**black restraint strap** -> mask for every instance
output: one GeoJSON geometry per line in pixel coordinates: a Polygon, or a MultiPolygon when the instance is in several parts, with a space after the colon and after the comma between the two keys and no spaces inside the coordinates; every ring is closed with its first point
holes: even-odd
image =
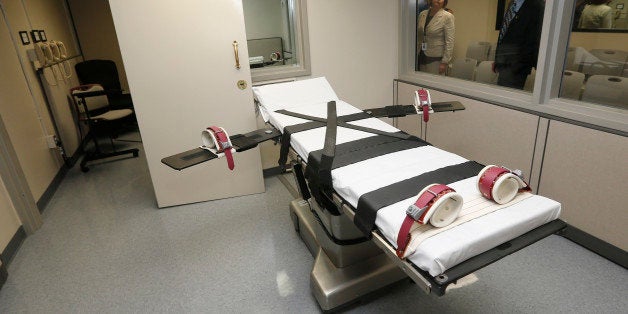
{"type": "Polygon", "coordinates": [[[459,164],[445,167],[429,172],[422,174],[364,194],[359,198],[354,222],[361,231],[366,235],[370,235],[375,223],[377,211],[382,208],[411,197],[415,195],[427,185],[435,183],[448,184],[472,177],[478,174],[484,166],[474,161],[470,161],[459,164]]]}
{"type": "MultiPolygon", "coordinates": [[[[403,150],[429,145],[428,143],[419,139],[415,140],[403,140],[379,135],[378,135],[336,145],[336,149],[335,154],[329,175],[331,176],[331,170],[352,164],[372,158],[403,150]]],[[[308,157],[308,165],[306,169],[306,176],[310,183],[310,188],[314,197],[321,207],[327,209],[331,214],[336,216],[340,215],[340,211],[331,200],[331,181],[327,189],[321,189],[325,179],[320,177],[321,171],[321,167],[329,167],[326,165],[322,165],[323,155],[323,150],[319,150],[310,153],[308,157]]]]}
{"type": "MultiPolygon", "coordinates": [[[[376,157],[400,151],[429,145],[428,143],[418,138],[411,140],[403,140],[380,135],[378,135],[336,145],[336,152],[332,167],[334,169],[342,167],[376,157]]],[[[309,168],[315,169],[319,167],[323,150],[314,151],[309,154],[307,163],[309,168]]]]}
{"type": "MultiPolygon", "coordinates": [[[[290,139],[292,134],[313,129],[325,126],[326,121],[321,122],[317,121],[313,121],[309,122],[288,126],[284,128],[281,140],[280,157],[278,162],[281,167],[285,166],[287,161],[287,157],[290,145],[290,139]]],[[[337,121],[346,122],[355,121],[370,118],[372,117],[365,112],[361,112],[357,113],[339,117],[338,116],[337,121]]],[[[280,110],[279,113],[283,113],[284,110],[280,110]]]]}
{"type": "MultiPolygon", "coordinates": [[[[279,164],[281,167],[285,167],[290,142],[290,138],[293,132],[294,133],[321,127],[326,123],[327,119],[292,112],[284,110],[279,110],[275,112],[278,113],[303,119],[312,120],[312,122],[291,126],[285,127],[282,138],[282,145],[280,151],[280,155],[279,164]]],[[[364,119],[373,117],[363,112],[342,117],[337,120],[337,126],[339,126],[369,133],[382,135],[402,139],[417,139],[416,137],[402,132],[394,132],[396,133],[387,132],[376,129],[349,124],[345,122],[364,119]],[[356,118],[356,120],[340,119],[345,117],[356,118]]]]}
{"type": "Polygon", "coordinates": [[[318,171],[318,176],[320,180],[320,188],[327,190],[332,189],[332,178],[331,174],[332,166],[334,160],[336,148],[337,123],[336,106],[336,101],[330,101],[327,105],[327,121],[324,145],[318,171]]]}
{"type": "MultiPolygon", "coordinates": [[[[372,128],[364,127],[347,123],[342,121],[338,121],[336,125],[343,127],[370,133],[388,136],[403,139],[408,139],[414,136],[403,133],[397,132],[393,133],[380,130],[372,128]]],[[[309,120],[325,123],[327,119],[323,118],[306,115],[292,112],[284,110],[279,110],[275,112],[278,113],[309,120]]],[[[370,115],[369,118],[373,118],[370,115]]]]}

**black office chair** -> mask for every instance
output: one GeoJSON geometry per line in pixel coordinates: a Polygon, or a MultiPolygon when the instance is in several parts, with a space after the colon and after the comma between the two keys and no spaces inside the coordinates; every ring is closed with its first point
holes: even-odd
{"type": "Polygon", "coordinates": [[[97,160],[115,156],[131,154],[136,158],[139,153],[139,149],[131,149],[120,151],[116,151],[113,141],[119,131],[122,124],[133,115],[133,110],[129,109],[112,109],[108,100],[108,91],[98,84],[92,84],[78,86],[70,89],[70,94],[80,121],[87,122],[89,129],[87,136],[93,140],[95,150],[86,152],[84,157],[80,164],[81,169],[84,173],[90,170],[86,165],[89,161],[97,160]],[[109,136],[113,152],[103,152],[98,143],[98,137],[104,135],[109,136]]]}
{"type": "Polygon", "coordinates": [[[98,84],[102,86],[107,92],[107,96],[110,106],[115,109],[133,109],[133,102],[130,94],[124,93],[121,87],[118,71],[115,63],[111,60],[96,60],[89,60],[77,63],[75,66],[76,73],[81,85],[98,84]]]}

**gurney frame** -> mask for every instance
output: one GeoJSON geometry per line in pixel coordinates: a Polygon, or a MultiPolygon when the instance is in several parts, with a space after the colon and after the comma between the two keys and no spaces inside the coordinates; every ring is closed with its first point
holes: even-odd
{"type": "MultiPolygon", "coordinates": [[[[399,259],[393,246],[376,230],[372,231],[370,239],[363,238],[356,241],[337,241],[327,230],[320,216],[326,209],[320,208],[310,195],[309,189],[302,172],[307,165],[292,149],[291,156],[295,181],[301,197],[290,204],[290,212],[295,228],[315,259],[310,281],[312,291],[322,309],[326,311],[335,309],[400,280],[409,277],[422,291],[440,296],[445,294],[447,286],[466,276],[550,235],[564,232],[567,224],[559,219],[550,222],[463,262],[434,277],[405,260],[399,259]],[[351,257],[346,257],[359,252],[351,257]]],[[[176,170],[181,170],[219,157],[215,154],[202,148],[196,148],[162,159],[163,163],[176,170]]],[[[262,129],[244,134],[231,135],[231,141],[237,152],[248,150],[267,140],[279,140],[282,133],[275,129],[262,129]]],[[[415,106],[407,105],[363,110],[374,117],[383,117],[394,118],[418,113],[415,106]]],[[[354,228],[355,209],[342,200],[334,191],[328,198],[341,214],[340,224],[354,228]]],[[[458,102],[432,103],[433,112],[464,110],[464,106],[458,102]]]]}
{"type": "MultiPolygon", "coordinates": [[[[293,161],[293,173],[301,197],[291,203],[290,210],[295,228],[315,258],[315,262],[310,279],[312,291],[322,309],[331,310],[352,302],[368,294],[408,277],[425,293],[443,297],[448,286],[455,283],[462,278],[542,239],[553,234],[561,234],[568,225],[560,220],[554,220],[518,237],[505,242],[492,249],[471,258],[449,269],[440,275],[432,276],[409,262],[398,258],[394,248],[377,229],[371,232],[370,242],[374,243],[384,254],[369,256],[363,261],[337,267],[328,255],[337,255],[336,251],[327,253],[325,248],[330,245],[321,243],[331,236],[323,234],[322,240],[320,229],[325,228],[319,218],[320,210],[315,201],[303,201],[303,197],[308,198],[307,186],[300,172],[307,164],[291,149],[290,156],[293,161]],[[338,276],[342,278],[342,282],[334,278],[338,276]]],[[[355,209],[334,192],[329,197],[333,203],[352,224],[355,216],[355,209]]]]}

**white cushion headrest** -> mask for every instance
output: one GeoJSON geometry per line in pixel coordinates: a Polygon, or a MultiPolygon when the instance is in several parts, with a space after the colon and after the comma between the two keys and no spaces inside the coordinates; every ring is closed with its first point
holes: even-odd
{"type": "Polygon", "coordinates": [[[253,93],[262,106],[270,111],[274,111],[315,103],[326,103],[332,100],[340,100],[328,82],[323,76],[318,78],[303,80],[292,82],[272,84],[253,87],[253,93]]]}

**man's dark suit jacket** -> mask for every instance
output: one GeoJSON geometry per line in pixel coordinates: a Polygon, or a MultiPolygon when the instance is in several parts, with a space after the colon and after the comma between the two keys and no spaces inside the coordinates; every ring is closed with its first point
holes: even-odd
{"type": "Polygon", "coordinates": [[[536,67],[544,10],[544,2],[541,0],[525,0],[521,7],[512,21],[501,42],[497,46],[495,56],[495,67],[497,71],[508,68],[516,75],[528,75],[531,71],[531,67],[536,67]]]}

